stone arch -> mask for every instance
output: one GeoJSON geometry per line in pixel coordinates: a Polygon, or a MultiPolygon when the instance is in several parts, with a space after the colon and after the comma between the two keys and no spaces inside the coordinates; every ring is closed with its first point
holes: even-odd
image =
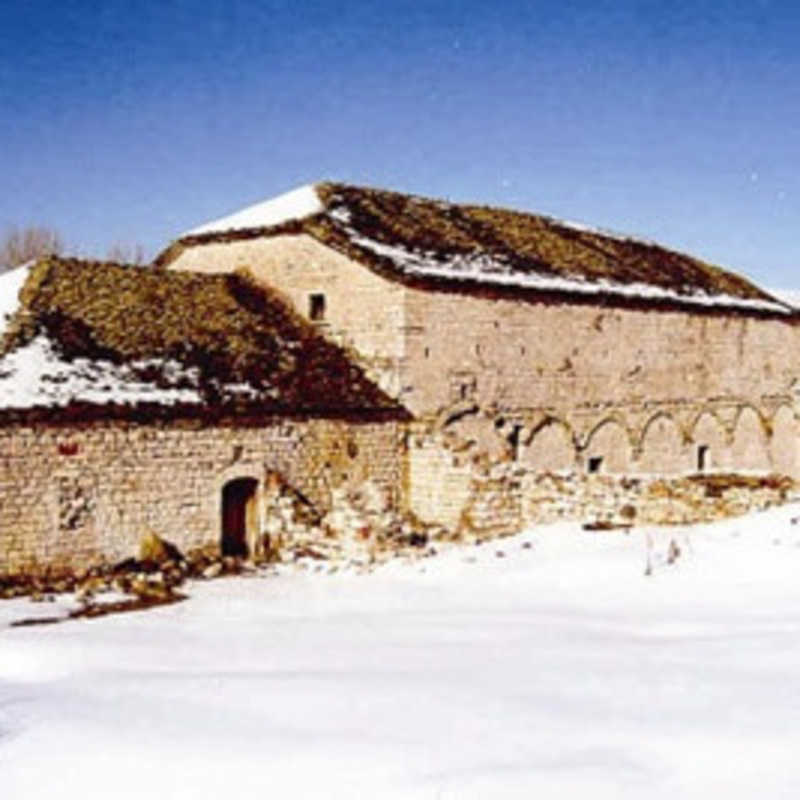
{"type": "Polygon", "coordinates": [[[692,467],[694,471],[701,472],[719,471],[728,468],[730,463],[730,454],[725,429],[723,425],[715,413],[710,410],[704,410],[697,417],[692,427],[692,444],[694,451],[692,455],[693,463],[692,467]]]}
{"type": "Polygon", "coordinates": [[[686,445],[683,434],[673,417],[663,412],[659,412],[648,420],[644,427],[640,441],[638,470],[645,473],[665,475],[678,474],[691,471],[692,467],[689,449],[686,445]]]}
{"type": "Polygon", "coordinates": [[[518,459],[523,466],[540,471],[559,472],[575,470],[576,462],[576,450],[571,431],[567,423],[555,418],[548,418],[537,427],[519,443],[518,459]]]}
{"type": "Polygon", "coordinates": [[[758,472],[770,472],[770,460],[765,427],[762,416],[751,406],[747,405],[740,408],[735,421],[733,439],[731,447],[731,468],[735,471],[758,472]]]}
{"type": "Polygon", "coordinates": [[[769,448],[771,466],[773,471],[782,474],[796,476],[798,472],[797,444],[798,438],[797,426],[793,411],[788,405],[781,405],[774,414],[771,423],[772,431],[769,448]]]}
{"type": "Polygon", "coordinates": [[[509,437],[513,434],[515,427],[504,415],[497,415],[489,410],[474,406],[451,416],[440,429],[455,450],[469,451],[473,455],[485,455],[492,459],[502,458],[508,454],[510,449],[509,437]]]}
{"type": "Polygon", "coordinates": [[[627,429],[617,418],[609,417],[598,424],[589,434],[584,451],[586,469],[590,472],[603,472],[615,474],[623,474],[631,471],[632,450],[631,438],[627,429]]]}

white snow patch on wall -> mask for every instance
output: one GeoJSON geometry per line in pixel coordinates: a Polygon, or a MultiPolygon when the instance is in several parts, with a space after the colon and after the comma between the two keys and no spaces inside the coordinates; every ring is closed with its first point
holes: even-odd
{"type": "Polygon", "coordinates": [[[157,367],[164,379],[172,383],[186,382],[197,383],[197,370],[189,369],[174,361],[143,360],[126,365],[117,365],[107,361],[97,361],[81,358],[69,362],[61,359],[45,336],[39,335],[25,346],[13,351],[0,360],[0,408],[13,409],[67,406],[71,401],[101,404],[134,404],[138,402],[151,402],[167,405],[178,403],[200,403],[202,399],[196,388],[165,388],[137,379],[136,370],[157,367]]]}
{"type": "Polygon", "coordinates": [[[245,208],[231,215],[207,223],[182,234],[181,238],[191,236],[237,230],[275,226],[294,219],[301,219],[325,211],[314,185],[305,185],[266,201],[245,208]]]}

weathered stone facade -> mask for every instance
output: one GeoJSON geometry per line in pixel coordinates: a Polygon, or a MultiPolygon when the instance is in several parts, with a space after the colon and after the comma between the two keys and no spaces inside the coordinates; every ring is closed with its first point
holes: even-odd
{"type": "MultiPolygon", "coordinates": [[[[39,269],[24,294],[30,337],[41,328],[63,358],[29,408],[50,416],[6,416],[0,433],[0,574],[43,566],[76,566],[131,556],[143,536],[153,532],[183,549],[217,543],[231,554],[257,553],[270,529],[270,491],[282,481],[325,513],[335,489],[369,483],[383,491],[390,505],[457,531],[466,526],[503,531],[563,513],[580,516],[601,503],[596,494],[605,489],[625,506],[647,483],[616,485],[614,476],[645,478],[728,472],[800,476],[800,316],[736,276],[649,245],[591,235],[577,246],[575,229],[485,209],[463,209],[361,191],[362,205],[336,206],[308,220],[288,220],[283,227],[192,235],[178,241],[161,264],[180,274],[58,263],[39,269]],[[116,416],[118,397],[99,403],[93,387],[94,417],[53,401],[50,389],[79,374],[83,361],[140,364],[142,380],[197,396],[194,411],[163,406],[156,415],[116,416]],[[121,282],[150,323],[130,332],[127,300],[111,315],[106,303],[121,282]],[[167,373],[148,379],[153,364],[177,360],[185,367],[180,388],[167,373]],[[251,276],[202,278],[185,273],[223,274],[242,270],[251,276]],[[536,288],[546,280],[566,282],[572,289],[536,288]],[[259,424],[244,412],[260,401],[259,424]]],[[[20,322],[6,346],[32,347],[20,322]]]]}
{"type": "Polygon", "coordinates": [[[410,505],[421,516],[451,522],[466,493],[467,473],[462,466],[471,456],[508,442],[509,456],[536,470],[672,475],[703,471],[775,472],[798,476],[797,382],[800,375],[800,329],[793,318],[716,308],[706,309],[586,299],[534,300],[484,292],[419,288],[391,280],[306,235],[281,235],[187,246],[170,265],[170,269],[220,273],[246,267],[262,282],[278,289],[300,314],[310,317],[312,295],[324,295],[324,319],[316,321],[328,337],[351,348],[373,376],[417,417],[416,432],[455,430],[462,446],[460,454],[443,451],[428,441],[409,452],[410,505]]]}
{"type": "Polygon", "coordinates": [[[248,549],[252,552],[261,547],[260,536],[265,529],[263,493],[276,475],[323,511],[329,505],[332,488],[360,484],[367,478],[384,492],[389,504],[397,504],[403,480],[401,457],[402,434],[396,422],[364,423],[317,419],[305,420],[277,419],[258,427],[210,426],[188,423],[138,424],[117,422],[79,425],[13,425],[0,428],[0,574],[47,567],[78,567],[135,556],[141,537],[152,531],[183,549],[220,542],[223,490],[235,480],[250,479],[254,488],[251,505],[256,512],[248,530],[248,549]]]}

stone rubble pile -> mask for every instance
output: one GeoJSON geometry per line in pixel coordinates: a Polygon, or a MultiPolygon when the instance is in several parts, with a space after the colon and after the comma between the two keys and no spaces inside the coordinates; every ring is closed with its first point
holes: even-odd
{"type": "Polygon", "coordinates": [[[330,511],[315,520],[287,490],[275,498],[268,513],[263,547],[264,559],[269,562],[310,560],[329,563],[335,569],[345,567],[368,568],[400,555],[419,556],[432,542],[450,535],[442,526],[428,525],[413,517],[390,508],[384,495],[378,486],[368,481],[355,488],[341,488],[332,490],[330,511]]]}

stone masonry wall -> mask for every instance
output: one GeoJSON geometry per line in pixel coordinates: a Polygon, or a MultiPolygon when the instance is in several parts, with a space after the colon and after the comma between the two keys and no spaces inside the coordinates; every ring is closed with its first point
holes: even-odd
{"type": "Polygon", "coordinates": [[[796,484],[787,478],[778,476],[697,475],[680,478],[634,478],[577,474],[561,475],[502,469],[474,481],[469,505],[463,512],[460,524],[463,530],[486,536],[514,533],[528,526],[563,521],[582,521],[598,529],[644,525],[673,525],[712,521],[797,500],[800,495],[796,484]]]}
{"type": "Polygon", "coordinates": [[[758,405],[764,396],[785,394],[800,372],[800,329],[780,319],[696,313],[674,310],[643,310],[572,304],[534,303],[410,289],[405,296],[407,341],[402,383],[410,387],[404,399],[419,412],[436,411],[465,395],[473,397],[481,408],[496,403],[511,409],[546,408],[561,412],[578,408],[638,406],[644,402],[670,407],[689,401],[729,398],[758,405]]]}
{"type": "MultiPolygon", "coordinates": [[[[609,474],[685,474],[697,471],[777,472],[799,477],[797,409],[800,405],[800,326],[783,319],[674,309],[618,308],[602,305],[495,299],[460,293],[412,289],[380,277],[307,236],[285,236],[192,247],[180,255],[170,268],[220,272],[247,266],[262,280],[286,295],[301,314],[308,315],[310,293],[326,293],[326,335],[355,349],[372,374],[421,421],[445,427],[471,407],[486,429],[467,436],[463,459],[474,456],[494,433],[514,444],[516,460],[531,470],[598,471],[609,474]]],[[[409,454],[409,487],[412,507],[451,521],[466,491],[464,475],[444,468],[447,458],[430,447],[409,454]]]]}
{"type": "Polygon", "coordinates": [[[639,525],[671,525],[713,521],[797,500],[800,495],[797,484],[785,477],[775,476],[699,475],[676,478],[635,478],[597,475],[536,473],[506,466],[474,478],[470,490],[470,500],[461,513],[457,526],[451,526],[451,530],[480,537],[490,537],[515,533],[529,526],[565,521],[580,521],[598,530],[639,525]]]}
{"type": "Polygon", "coordinates": [[[243,476],[257,480],[259,497],[270,475],[275,473],[324,511],[334,487],[362,484],[367,478],[382,489],[392,504],[398,503],[403,477],[397,423],[353,424],[326,420],[303,421],[282,420],[260,428],[101,424],[76,428],[49,426],[13,426],[0,429],[0,575],[43,566],[78,566],[135,555],[142,536],[151,530],[183,549],[219,542],[221,529],[221,495],[224,484],[243,476]]]}
{"type": "MultiPolygon", "coordinates": [[[[586,440],[561,421],[548,419],[533,427],[512,426],[516,442],[509,441],[509,426],[491,414],[471,410],[436,429],[422,422],[413,423],[408,436],[409,509],[422,520],[454,528],[474,502],[485,475],[497,469],[503,474],[586,476],[600,481],[629,480],[650,481],[659,477],[676,478],[701,474],[710,476],[734,472],[751,476],[783,475],[798,479],[797,443],[800,436],[798,420],[793,408],[781,404],[764,422],[752,407],[721,406],[686,418],[692,423],[686,429],[661,412],[640,429],[628,430],[615,420],[598,424],[586,440]],[[602,459],[596,474],[587,474],[594,458],[602,459]]],[[[502,528],[501,512],[488,510],[508,507],[508,492],[494,497],[486,511],[502,528]]],[[[595,419],[602,419],[604,412],[598,412],[595,419]]]]}
{"type": "Polygon", "coordinates": [[[204,272],[224,272],[243,267],[284,295],[307,318],[311,293],[326,294],[326,318],[320,329],[336,341],[351,347],[374,366],[382,364],[398,397],[418,417],[434,415],[462,399],[471,398],[481,407],[498,406],[515,411],[544,409],[558,417],[575,410],[614,409],[639,412],[646,403],[652,414],[661,409],[670,412],[688,403],[726,400],[738,407],[747,403],[761,410],[765,399],[786,396],[795,380],[800,379],[800,327],[782,319],[658,309],[631,309],[592,305],[483,298],[464,293],[411,289],[382,277],[306,235],[284,235],[237,242],[209,244],[187,248],[169,267],[204,272]]]}

